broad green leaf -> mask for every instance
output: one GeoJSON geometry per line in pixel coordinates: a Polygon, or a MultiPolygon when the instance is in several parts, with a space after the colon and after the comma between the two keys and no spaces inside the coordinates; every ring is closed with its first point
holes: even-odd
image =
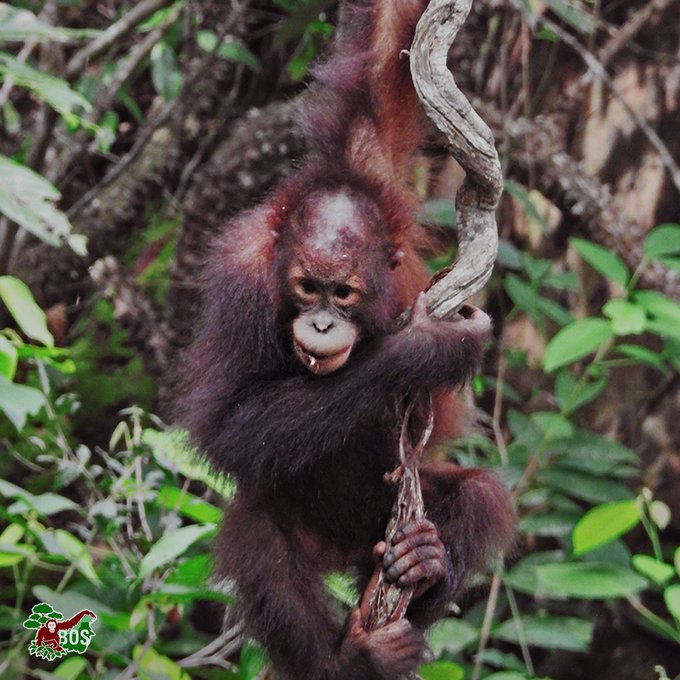
{"type": "Polygon", "coordinates": [[[11,276],[0,276],[0,297],[25,335],[50,347],[54,347],[54,340],[52,334],[48,331],[46,316],[42,309],[38,306],[29,288],[20,280],[11,276]]]}
{"type": "Polygon", "coordinates": [[[454,662],[441,660],[421,665],[417,671],[422,680],[463,680],[465,673],[463,668],[454,662]]]}
{"type": "Polygon", "coordinates": [[[611,541],[626,533],[640,522],[640,515],[638,505],[634,499],[600,505],[588,511],[575,526],[572,538],[574,555],[579,555],[594,549],[611,541]]]}
{"type": "Polygon", "coordinates": [[[182,475],[190,479],[202,482],[228,500],[233,496],[236,489],[234,481],[225,475],[216,474],[210,467],[205,460],[200,458],[196,450],[189,442],[188,434],[184,431],[179,430],[164,432],[148,428],[143,431],[143,442],[149,446],[156,461],[164,467],[179,471],[182,475]]]}
{"type": "Polygon", "coordinates": [[[159,42],[153,48],[150,55],[151,73],[152,82],[156,91],[164,100],[169,101],[175,98],[180,94],[182,87],[182,76],[177,64],[176,56],[174,50],[165,42],[159,42]]]}
{"type": "Polygon", "coordinates": [[[217,527],[213,524],[205,524],[203,525],[192,525],[180,528],[164,536],[152,546],[149,552],[145,555],[140,564],[140,577],[144,578],[157,568],[167,565],[185,552],[194,543],[215,533],[217,527]]]}
{"type": "Polygon", "coordinates": [[[505,582],[514,589],[533,596],[537,593],[539,586],[538,573],[537,571],[540,566],[554,563],[560,560],[566,559],[564,552],[559,550],[531,553],[517,562],[505,576],[505,582]]]}
{"type": "Polygon", "coordinates": [[[569,241],[576,249],[584,260],[606,278],[611,281],[625,288],[629,278],[629,271],[623,261],[609,250],[597,244],[592,243],[583,239],[573,238],[569,241]]]}
{"type": "Polygon", "coordinates": [[[11,381],[12,381],[15,375],[18,361],[18,352],[16,347],[2,335],[0,335],[0,375],[11,381]]]}
{"type": "Polygon", "coordinates": [[[543,441],[549,442],[559,438],[567,438],[573,435],[574,427],[572,423],[566,418],[560,414],[552,412],[545,412],[539,411],[532,414],[531,420],[537,424],[543,434],[543,441]]]}
{"type": "Polygon", "coordinates": [[[544,358],[544,366],[546,371],[550,372],[560,367],[578,360],[594,352],[601,346],[613,338],[614,333],[610,323],[602,319],[594,318],[589,318],[573,322],[558,332],[547,345],[544,358]]]}
{"type": "Polygon", "coordinates": [[[201,30],[197,32],[197,41],[200,48],[209,53],[216,52],[217,56],[231,62],[241,63],[247,66],[257,73],[261,70],[261,66],[256,56],[239,40],[233,37],[226,37],[218,47],[217,42],[217,36],[214,32],[207,30],[201,30]]]}
{"type": "Polygon", "coordinates": [[[580,514],[576,511],[562,511],[553,510],[546,512],[534,513],[526,516],[521,519],[519,529],[521,534],[525,535],[544,536],[565,536],[570,534],[579,518],[580,514]]]}
{"type": "Polygon", "coordinates": [[[13,503],[8,507],[8,511],[13,514],[21,514],[30,510],[35,510],[40,516],[49,516],[63,511],[72,510],[79,511],[81,507],[68,498],[54,493],[48,492],[38,495],[33,495],[26,492],[21,498],[13,503]]]}
{"type": "Polygon", "coordinates": [[[662,355],[639,345],[631,344],[622,344],[616,346],[616,351],[633,360],[637,363],[646,365],[663,373],[667,373],[667,369],[663,359],[662,355]]]}
{"type": "Polygon", "coordinates": [[[663,531],[667,528],[670,523],[671,517],[671,511],[667,504],[658,500],[653,500],[649,507],[649,513],[650,517],[656,526],[663,531]]]}
{"type": "Polygon", "coordinates": [[[52,678],[60,680],[76,680],[85,670],[87,666],[86,660],[80,656],[71,656],[63,661],[57,666],[55,668],[51,674],[52,678]]]}
{"type": "Polygon", "coordinates": [[[100,580],[96,572],[89,549],[80,539],[67,531],[62,529],[56,529],[55,534],[56,540],[61,549],[61,553],[76,565],[78,571],[96,586],[100,586],[100,580]]]}
{"type": "Polygon", "coordinates": [[[59,246],[66,242],[78,255],[86,254],[86,239],[81,235],[72,233],[72,226],[65,214],[55,207],[55,203],[60,197],[58,190],[41,176],[28,168],[0,154],[0,212],[29,231],[50,245],[59,246]]]}
{"type": "Polygon", "coordinates": [[[508,642],[519,644],[523,638],[530,646],[534,646],[552,649],[561,649],[580,652],[587,652],[591,640],[594,627],[594,623],[573,617],[568,617],[544,615],[523,615],[521,619],[521,632],[517,622],[513,619],[504,622],[494,630],[492,637],[508,642]]]}
{"type": "Polygon", "coordinates": [[[191,680],[190,674],[184,672],[180,666],[168,657],[157,652],[153,647],[147,648],[141,645],[136,645],[132,651],[132,657],[138,666],[140,678],[151,680],[151,679],[176,680],[191,680]]]}
{"type": "Polygon", "coordinates": [[[19,61],[10,55],[0,52],[0,74],[4,78],[11,77],[17,85],[32,91],[38,98],[44,101],[62,115],[66,115],[79,108],[88,111],[92,108],[90,102],[78,92],[72,89],[66,81],[45,73],[19,61]]]}
{"type": "Polygon", "coordinates": [[[653,582],[658,585],[663,585],[669,581],[675,574],[675,570],[673,566],[658,560],[648,555],[641,554],[637,554],[632,557],[632,563],[636,570],[653,582]]]}
{"type": "Polygon", "coordinates": [[[70,42],[77,38],[92,37],[99,35],[100,31],[89,29],[75,29],[56,27],[42,21],[34,14],[27,10],[14,7],[5,3],[0,3],[0,42],[23,42],[29,40],[57,42],[70,42]]]}
{"type": "Polygon", "coordinates": [[[664,594],[664,601],[669,611],[680,625],[680,584],[676,585],[673,585],[665,589],[664,594]]]}
{"type": "Polygon", "coordinates": [[[562,563],[538,566],[536,570],[541,592],[545,594],[560,597],[570,597],[586,599],[606,599],[624,597],[636,594],[647,587],[647,581],[636,573],[623,567],[608,564],[588,563],[562,563]]]}
{"type": "Polygon", "coordinates": [[[660,256],[675,255],[680,253],[680,224],[675,224],[670,223],[660,225],[649,232],[644,241],[644,253],[647,258],[656,258],[660,256]]]}
{"type": "Polygon", "coordinates": [[[674,564],[676,571],[677,575],[680,576],[680,547],[679,547],[675,549],[674,556],[674,564]]]}
{"type": "Polygon", "coordinates": [[[464,620],[451,618],[447,618],[439,621],[429,632],[429,643],[435,655],[440,657],[443,653],[452,654],[457,654],[473,643],[478,640],[479,634],[478,628],[464,620]]]}
{"type": "Polygon", "coordinates": [[[166,508],[176,510],[185,516],[197,522],[204,523],[220,523],[223,514],[222,510],[190,493],[179,488],[165,485],[159,490],[158,499],[159,504],[166,508]]]}
{"type": "Polygon", "coordinates": [[[539,309],[550,319],[561,326],[569,325],[574,319],[570,312],[561,305],[546,297],[539,297],[538,302],[539,309]]]}
{"type": "Polygon", "coordinates": [[[551,488],[561,491],[572,497],[581,499],[593,503],[615,501],[630,499],[632,495],[628,485],[609,478],[569,469],[556,465],[540,472],[540,479],[551,488]]]}
{"type": "Polygon", "coordinates": [[[604,315],[611,319],[612,324],[612,328],[617,335],[623,335],[638,334],[644,331],[646,318],[644,309],[639,305],[629,301],[620,299],[612,299],[605,304],[603,308],[604,315]]]}
{"type": "Polygon", "coordinates": [[[636,465],[639,459],[636,453],[616,440],[604,436],[583,428],[576,428],[572,436],[568,438],[557,440],[548,444],[548,453],[553,454],[560,454],[560,463],[568,462],[571,466],[575,463],[596,473],[614,476],[617,469],[626,465],[636,465]]]}
{"type": "Polygon", "coordinates": [[[41,391],[32,387],[16,384],[9,381],[4,376],[0,375],[0,411],[6,415],[20,433],[23,429],[28,415],[36,415],[45,404],[45,397],[41,391]]]}

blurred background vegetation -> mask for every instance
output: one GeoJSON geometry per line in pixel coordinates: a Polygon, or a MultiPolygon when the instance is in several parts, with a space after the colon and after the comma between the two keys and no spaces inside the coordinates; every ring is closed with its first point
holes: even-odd
{"type": "MultiPolygon", "coordinates": [[[[331,40],[337,9],[333,0],[139,0],[26,0],[0,4],[0,627],[1,678],[235,678],[267,678],[262,652],[241,637],[236,616],[220,634],[223,612],[233,600],[210,583],[210,546],[232,484],[210,476],[169,422],[167,408],[178,351],[189,341],[200,301],[196,272],[210,236],[230,216],[255,202],[292,168],[305,148],[291,114],[305,87],[309,66],[331,40]],[[37,602],[47,602],[67,617],[84,608],[98,613],[88,653],[47,660],[27,655],[34,632],[21,626],[37,602]]],[[[494,132],[504,165],[507,188],[498,212],[501,247],[495,274],[480,303],[494,316],[496,341],[474,386],[480,423],[473,435],[436,454],[498,468],[513,490],[521,517],[518,545],[506,564],[484,580],[430,634],[435,659],[420,670],[425,680],[554,678],[673,679],[680,671],[680,86],[680,4],[678,0],[478,0],[450,55],[457,81],[494,132]]],[[[415,179],[427,207],[423,219],[442,230],[455,225],[454,195],[461,173],[433,138],[415,179]]],[[[327,586],[345,604],[356,596],[343,575],[333,575],[327,586]]]]}

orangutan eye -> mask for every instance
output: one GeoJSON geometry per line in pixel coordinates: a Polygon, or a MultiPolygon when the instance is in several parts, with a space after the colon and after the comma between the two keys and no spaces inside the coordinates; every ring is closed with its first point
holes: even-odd
{"type": "Polygon", "coordinates": [[[336,288],[334,294],[338,299],[345,300],[351,295],[352,291],[351,287],[347,285],[341,285],[336,288]]]}
{"type": "Polygon", "coordinates": [[[316,283],[310,279],[305,279],[300,280],[299,285],[301,289],[305,294],[310,295],[318,292],[318,289],[316,283]]]}

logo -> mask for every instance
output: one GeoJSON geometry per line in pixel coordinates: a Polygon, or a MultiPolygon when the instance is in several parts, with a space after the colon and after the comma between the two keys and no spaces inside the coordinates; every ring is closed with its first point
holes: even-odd
{"type": "Polygon", "coordinates": [[[95,634],[91,627],[91,621],[96,620],[97,616],[91,610],[82,610],[67,620],[63,620],[63,614],[57,611],[50,605],[46,603],[40,603],[32,607],[32,612],[28,619],[23,622],[23,627],[27,629],[37,629],[36,635],[28,647],[29,654],[51,661],[71,653],[83,654],[88,648],[91,641],[95,634]]]}

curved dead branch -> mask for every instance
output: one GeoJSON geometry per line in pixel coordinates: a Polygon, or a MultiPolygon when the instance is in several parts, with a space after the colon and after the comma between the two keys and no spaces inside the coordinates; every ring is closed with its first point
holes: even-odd
{"type": "MultiPolygon", "coordinates": [[[[448,51],[470,10],[472,0],[432,0],[419,21],[411,51],[411,71],[416,90],[426,112],[435,125],[445,136],[450,151],[466,172],[466,179],[457,196],[459,254],[453,265],[435,276],[427,292],[430,316],[442,318],[455,311],[471,296],[484,286],[491,274],[496,257],[498,242],[495,209],[502,192],[502,175],[492,133],[457,87],[447,64],[448,51]]],[[[410,417],[413,407],[413,400],[403,412],[400,442],[400,466],[390,478],[400,484],[385,538],[388,545],[397,528],[423,516],[424,510],[418,470],[418,463],[432,431],[432,411],[430,405],[430,419],[418,442],[413,444],[409,436],[410,417]]],[[[413,588],[402,589],[384,580],[382,568],[379,564],[362,598],[361,611],[364,627],[369,630],[381,627],[404,616],[413,594],[413,588]]]]}

